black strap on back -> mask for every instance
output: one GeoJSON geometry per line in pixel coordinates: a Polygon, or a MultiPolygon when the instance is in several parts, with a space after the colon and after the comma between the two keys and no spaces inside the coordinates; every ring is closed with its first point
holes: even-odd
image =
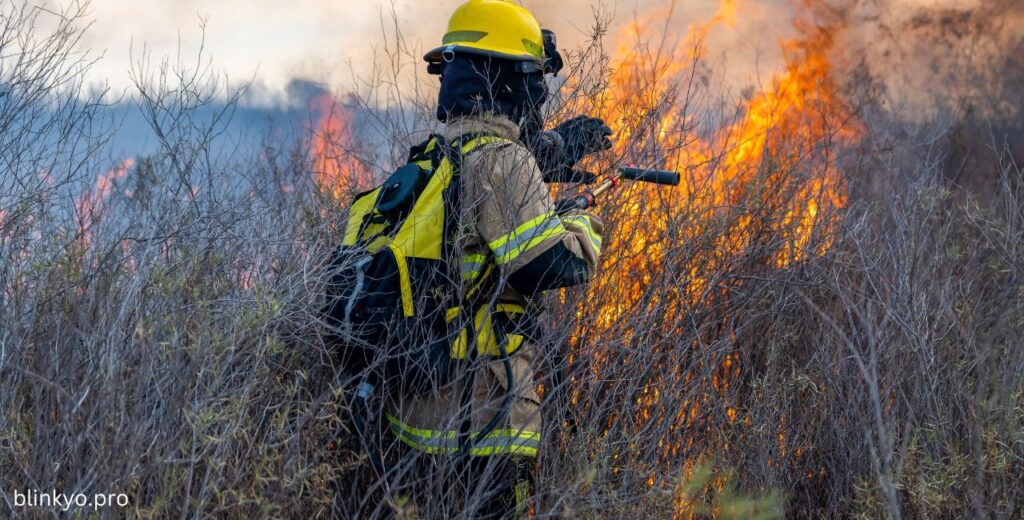
{"type": "MultiPolygon", "coordinates": [[[[477,341],[478,333],[475,327],[474,316],[480,307],[489,303],[492,291],[497,289],[497,269],[485,269],[483,275],[484,279],[475,281],[474,286],[475,290],[468,295],[467,301],[461,302],[459,315],[456,319],[457,324],[465,324],[456,330],[466,328],[468,333],[466,352],[470,367],[461,391],[459,411],[464,415],[459,425],[458,438],[460,455],[468,457],[475,442],[484,438],[497,427],[507,416],[514,391],[514,376],[506,347],[507,338],[503,327],[492,325],[498,335],[497,341],[506,373],[508,387],[500,408],[476,436],[472,435],[472,398],[476,372],[472,366],[477,358],[477,341]]],[[[448,237],[448,226],[457,226],[462,213],[461,198],[461,177],[463,162],[466,155],[462,153],[462,146],[475,139],[493,134],[474,132],[461,135],[449,146],[444,147],[444,152],[454,168],[451,186],[454,199],[446,220],[445,237],[448,237]]],[[[454,254],[455,243],[448,244],[446,239],[445,254],[454,254]]],[[[449,256],[449,265],[457,265],[460,260],[449,256]]],[[[452,279],[461,280],[461,273],[457,271],[452,279]]]]}
{"type": "MultiPolygon", "coordinates": [[[[461,280],[460,258],[457,258],[455,234],[463,212],[461,192],[461,177],[465,156],[462,152],[462,148],[468,143],[478,138],[493,135],[485,132],[469,132],[459,136],[449,144],[440,134],[433,137],[437,142],[435,148],[439,153],[439,158],[447,158],[452,166],[452,178],[448,188],[444,191],[446,213],[443,233],[442,256],[448,260],[450,280],[461,280]]],[[[440,159],[434,166],[439,165],[440,159]]]]}

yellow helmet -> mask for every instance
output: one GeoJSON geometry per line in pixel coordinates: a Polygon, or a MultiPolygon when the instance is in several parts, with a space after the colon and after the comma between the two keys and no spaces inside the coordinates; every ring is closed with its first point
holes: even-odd
{"type": "Polygon", "coordinates": [[[441,62],[445,54],[458,51],[521,61],[530,60],[544,62],[544,39],[540,25],[533,15],[525,8],[506,0],[469,0],[455,10],[449,21],[447,30],[442,40],[443,45],[428,52],[423,58],[431,63],[441,62]]]}

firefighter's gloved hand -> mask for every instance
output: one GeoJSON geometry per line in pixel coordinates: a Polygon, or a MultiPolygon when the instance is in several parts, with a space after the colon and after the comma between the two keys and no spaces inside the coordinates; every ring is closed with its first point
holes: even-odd
{"type": "Polygon", "coordinates": [[[573,165],[585,156],[594,153],[609,149],[613,146],[610,137],[613,132],[602,119],[585,116],[578,116],[557,126],[554,130],[562,139],[564,144],[561,156],[566,164],[573,165]]]}
{"type": "Polygon", "coordinates": [[[541,171],[545,182],[584,183],[592,183],[596,181],[596,176],[585,172],[573,170],[572,165],[566,163],[563,156],[565,147],[563,137],[554,130],[539,133],[530,143],[530,147],[541,171]]]}
{"type": "Polygon", "coordinates": [[[559,125],[553,130],[544,132],[538,136],[534,145],[534,154],[543,173],[545,182],[577,182],[592,183],[597,179],[593,174],[572,170],[576,163],[585,156],[611,148],[612,144],[610,138],[612,131],[601,119],[584,116],[578,116],[559,125]]]}

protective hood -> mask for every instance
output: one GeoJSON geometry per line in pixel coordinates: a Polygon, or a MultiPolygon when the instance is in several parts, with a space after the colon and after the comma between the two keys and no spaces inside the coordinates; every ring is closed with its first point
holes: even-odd
{"type": "Polygon", "coordinates": [[[456,53],[450,60],[443,63],[437,114],[439,121],[446,122],[449,118],[471,115],[495,114],[504,116],[523,127],[534,126],[534,122],[540,121],[539,112],[548,95],[543,72],[524,73],[517,70],[517,62],[490,57],[456,53]]]}

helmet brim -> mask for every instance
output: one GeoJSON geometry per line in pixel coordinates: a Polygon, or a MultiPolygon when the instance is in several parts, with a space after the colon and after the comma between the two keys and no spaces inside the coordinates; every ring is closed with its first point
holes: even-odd
{"type": "Polygon", "coordinates": [[[489,49],[485,49],[476,47],[471,44],[450,44],[435,48],[424,55],[424,60],[429,63],[439,63],[443,61],[443,56],[445,52],[449,52],[471,54],[513,61],[534,61],[540,63],[542,59],[525,51],[515,52],[505,52],[489,49]]]}

